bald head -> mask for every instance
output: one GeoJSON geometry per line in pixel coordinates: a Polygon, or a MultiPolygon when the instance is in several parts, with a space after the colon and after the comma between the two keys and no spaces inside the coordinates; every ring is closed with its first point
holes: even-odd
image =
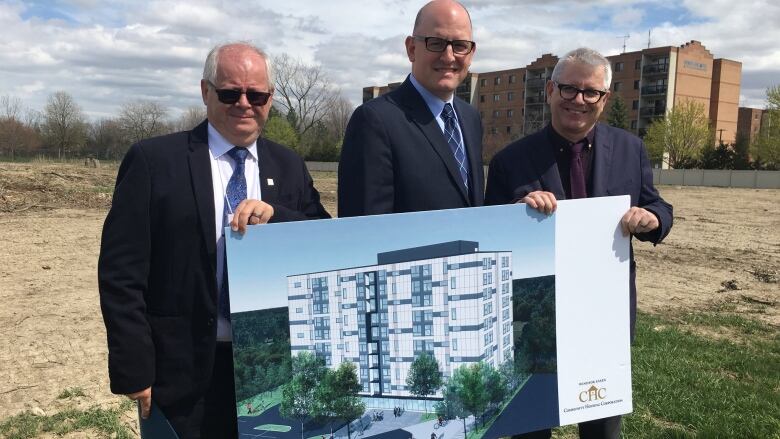
{"type": "Polygon", "coordinates": [[[428,3],[419,10],[414,23],[413,34],[418,34],[418,30],[429,20],[440,17],[444,14],[456,17],[459,15],[464,15],[468,22],[469,32],[471,32],[471,21],[469,13],[461,3],[453,0],[433,0],[428,3]]]}

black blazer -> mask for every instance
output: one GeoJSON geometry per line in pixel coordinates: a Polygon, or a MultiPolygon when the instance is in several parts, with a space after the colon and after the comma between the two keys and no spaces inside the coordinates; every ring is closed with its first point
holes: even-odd
{"type": "MultiPolygon", "coordinates": [[[[673,222],[673,207],[661,198],[653,183],[652,171],[643,142],[639,138],[624,130],[599,123],[596,126],[592,168],[592,197],[623,195],[631,195],[631,206],[643,207],[655,214],[660,224],[659,228],[652,232],[634,235],[637,239],[657,244],[669,233],[673,222]]],[[[540,190],[552,192],[558,200],[566,199],[553,150],[549,140],[548,131],[552,128],[548,125],[544,129],[512,143],[499,152],[490,163],[486,191],[486,204],[492,205],[510,203],[521,199],[530,192],[540,190]]],[[[635,322],[636,306],[635,265],[631,246],[630,259],[630,292],[631,334],[632,340],[635,322]]]]}
{"type": "MultiPolygon", "coordinates": [[[[206,121],[193,130],[141,141],[130,148],[119,169],[112,206],[104,223],[98,269],[100,301],[108,338],[110,384],[112,392],[122,394],[137,392],[151,386],[153,398],[163,409],[177,402],[201,395],[210,382],[216,344],[217,303],[215,222],[214,201],[206,121]]],[[[302,159],[289,149],[268,140],[258,139],[262,199],[274,207],[273,222],[330,217],[320,203],[318,194],[302,159]],[[275,184],[268,187],[267,178],[273,178],[275,184]]]]}
{"type": "Polygon", "coordinates": [[[456,97],[454,103],[469,162],[470,192],[465,191],[456,161],[438,124],[422,97],[407,78],[398,89],[365,103],[354,111],[346,130],[338,173],[338,213],[340,217],[363,215],[431,210],[477,206],[483,205],[484,175],[481,154],[482,127],[478,113],[475,108],[456,97]]]}

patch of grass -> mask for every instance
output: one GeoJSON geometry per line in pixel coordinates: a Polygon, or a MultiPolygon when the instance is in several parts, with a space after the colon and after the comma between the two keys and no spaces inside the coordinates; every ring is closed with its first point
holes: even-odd
{"type": "Polygon", "coordinates": [[[264,424],[253,428],[256,430],[276,432],[285,432],[283,433],[289,432],[292,428],[286,425],[272,424],[264,424]]]}
{"type": "Polygon", "coordinates": [[[79,387],[73,387],[71,388],[67,388],[60,393],[57,397],[57,399],[69,399],[75,397],[82,397],[86,396],[83,390],[79,387]]]}
{"type": "Polygon", "coordinates": [[[281,403],[282,395],[282,388],[279,387],[271,391],[259,394],[241,401],[237,405],[237,412],[238,416],[258,416],[270,408],[275,406],[281,403]],[[247,404],[251,404],[252,408],[252,413],[248,412],[247,404]]]}
{"type": "Polygon", "coordinates": [[[775,328],[740,316],[703,313],[686,315],[674,319],[640,313],[637,323],[636,342],[632,350],[635,413],[624,418],[623,433],[625,437],[652,438],[780,438],[780,336],[775,328]],[[714,328],[725,326],[746,337],[739,344],[724,340],[713,340],[685,331],[685,325],[697,325],[714,328]]]}
{"type": "Polygon", "coordinates": [[[135,437],[133,433],[121,423],[120,418],[124,405],[120,405],[118,408],[106,409],[94,406],[85,410],[70,409],[48,416],[37,416],[29,412],[25,412],[0,422],[0,437],[7,439],[23,439],[34,438],[43,433],[51,433],[61,436],[73,432],[91,430],[99,433],[100,437],[120,439],[131,439],[135,437]]]}

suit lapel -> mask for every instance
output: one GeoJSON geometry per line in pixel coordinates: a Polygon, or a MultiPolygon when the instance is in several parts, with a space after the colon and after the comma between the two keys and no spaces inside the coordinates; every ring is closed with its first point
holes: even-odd
{"type": "Polygon", "coordinates": [[[216,230],[214,204],[214,194],[211,171],[210,157],[208,145],[207,122],[204,122],[191,131],[188,157],[191,182],[194,193],[204,241],[206,245],[212,267],[216,274],[216,245],[215,236],[216,230]]]}
{"type": "Polygon", "coordinates": [[[278,167],[274,161],[270,153],[265,139],[261,137],[257,139],[258,162],[259,166],[261,193],[261,198],[264,202],[271,203],[278,201],[278,195],[280,180],[278,173],[278,167]]]}
{"type": "Polygon", "coordinates": [[[538,132],[538,140],[535,145],[536,153],[531,155],[536,174],[540,176],[540,183],[543,190],[551,192],[560,200],[566,199],[566,195],[562,183],[552,145],[550,139],[548,130],[552,129],[549,124],[546,128],[538,132]]]}
{"type": "MultiPolygon", "coordinates": [[[[462,183],[462,179],[456,161],[450,148],[435,118],[431,113],[426,103],[411,83],[408,78],[398,89],[399,103],[405,107],[407,112],[419,127],[433,149],[444,163],[453,182],[458,189],[465,203],[471,205],[466,189],[462,183]]],[[[465,134],[463,134],[465,140],[465,134]]]]}
{"type": "Polygon", "coordinates": [[[601,123],[597,123],[596,129],[593,150],[594,155],[592,165],[592,192],[591,196],[595,197],[607,195],[606,187],[612,160],[613,152],[613,147],[612,140],[607,131],[601,123]]]}

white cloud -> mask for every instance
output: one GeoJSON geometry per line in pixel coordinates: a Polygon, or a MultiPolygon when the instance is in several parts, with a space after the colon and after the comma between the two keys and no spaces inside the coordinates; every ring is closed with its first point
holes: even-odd
{"type": "MultiPolygon", "coordinates": [[[[152,0],[148,2],[79,0],[55,0],[48,9],[19,1],[0,2],[0,93],[20,96],[30,108],[42,109],[48,95],[61,89],[71,93],[92,118],[115,114],[123,103],[142,98],[157,99],[174,112],[200,103],[198,84],[205,55],[214,44],[232,39],[249,39],[267,49],[272,54],[286,53],[311,63],[317,63],[354,103],[359,103],[362,87],[402,80],[410,68],[402,44],[423,1],[399,0],[375,0],[322,2],[313,0],[222,2],[202,0],[152,0]]],[[[523,67],[544,53],[562,54],[577,46],[586,45],[609,55],[621,52],[623,40],[616,36],[628,33],[627,51],[646,48],[647,27],[652,26],[652,46],[679,45],[696,38],[715,55],[743,62],[742,104],[760,105],[767,87],[780,82],[780,5],[768,0],[752,2],[750,6],[731,0],[689,0],[673,5],[659,1],[587,0],[555,0],[539,2],[508,0],[466,0],[474,25],[474,37],[479,45],[472,68],[475,72],[523,67]]]]}

